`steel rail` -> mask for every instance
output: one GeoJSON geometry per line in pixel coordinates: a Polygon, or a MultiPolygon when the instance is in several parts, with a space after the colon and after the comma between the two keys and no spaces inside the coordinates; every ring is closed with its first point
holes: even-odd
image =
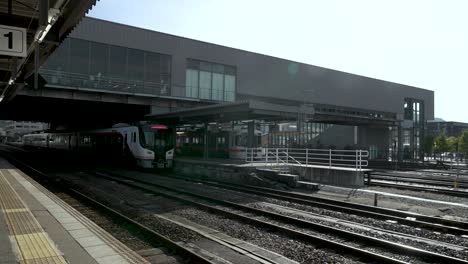
{"type": "Polygon", "coordinates": [[[419,177],[419,176],[392,174],[377,173],[373,172],[375,173],[372,173],[372,179],[389,178],[392,180],[399,181],[405,181],[417,183],[420,182],[425,183],[429,183],[433,185],[442,186],[453,186],[454,181],[457,180],[459,186],[467,186],[468,188],[468,181],[465,180],[461,178],[457,179],[453,175],[451,178],[445,177],[437,179],[433,179],[438,176],[423,176],[419,177]]]}
{"type": "Polygon", "coordinates": [[[207,185],[222,188],[274,198],[311,206],[319,207],[331,210],[344,212],[357,215],[385,220],[393,220],[406,225],[426,228],[442,232],[446,232],[457,235],[468,235],[468,223],[459,221],[424,215],[392,209],[341,201],[331,199],[316,197],[304,194],[297,193],[256,186],[231,183],[210,181],[199,179],[193,179],[181,176],[164,174],[157,174],[165,177],[176,178],[196,182],[200,182],[207,185]]]}
{"type": "Polygon", "coordinates": [[[338,236],[355,241],[361,241],[365,244],[376,245],[386,249],[392,249],[394,253],[400,254],[404,252],[412,257],[417,257],[429,261],[441,261],[445,263],[468,263],[468,261],[401,244],[356,233],[296,218],[235,203],[206,196],[156,183],[117,174],[111,176],[100,173],[95,173],[95,175],[132,187],[137,188],[143,191],[165,196],[172,199],[176,199],[185,203],[189,203],[209,210],[214,211],[244,220],[259,225],[292,234],[296,236],[301,233],[300,237],[308,236],[312,236],[315,240],[320,239],[322,243],[326,243],[336,248],[339,244],[339,248],[347,251],[352,250],[360,256],[366,255],[366,259],[370,257],[376,260],[382,261],[387,260],[387,261],[394,260],[386,256],[345,245],[339,242],[322,238],[273,224],[266,221],[261,221],[254,218],[230,212],[223,209],[177,196],[172,194],[155,190],[149,186],[186,196],[195,197],[195,198],[233,208],[246,212],[271,218],[288,224],[292,224],[304,228],[308,228],[326,233],[332,233],[338,236]]]}
{"type": "MultiPolygon", "coordinates": [[[[183,246],[148,227],[134,220],[115,210],[76,190],[67,186],[66,191],[69,191],[72,196],[91,205],[107,215],[112,217],[119,221],[123,222],[135,229],[147,239],[154,241],[166,248],[186,258],[191,263],[200,263],[213,264],[215,263],[183,246]]],[[[51,178],[48,175],[18,160],[10,155],[2,154],[6,159],[17,167],[42,177],[51,178]]]]}
{"type": "Polygon", "coordinates": [[[372,179],[370,185],[372,186],[376,186],[392,188],[400,189],[405,190],[412,190],[422,192],[427,192],[437,194],[454,196],[468,198],[468,191],[460,191],[438,188],[435,187],[419,186],[404,184],[402,184],[390,182],[381,182],[385,180],[376,179],[372,179]]]}

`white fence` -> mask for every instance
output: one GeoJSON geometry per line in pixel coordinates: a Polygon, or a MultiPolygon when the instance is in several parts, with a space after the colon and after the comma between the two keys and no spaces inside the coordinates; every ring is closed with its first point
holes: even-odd
{"type": "Polygon", "coordinates": [[[310,165],[318,165],[332,167],[341,167],[354,168],[358,170],[368,166],[368,162],[369,152],[365,150],[346,150],[324,149],[311,149],[289,148],[245,148],[245,162],[254,164],[258,163],[259,165],[276,167],[293,165],[296,166],[306,167],[310,165]]]}

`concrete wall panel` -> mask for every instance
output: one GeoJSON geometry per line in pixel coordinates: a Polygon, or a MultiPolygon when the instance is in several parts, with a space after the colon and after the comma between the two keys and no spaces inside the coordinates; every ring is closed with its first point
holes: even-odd
{"type": "Polygon", "coordinates": [[[212,44],[115,23],[91,18],[85,18],[70,36],[76,38],[167,54],[172,55],[172,75],[173,95],[180,95],[185,85],[185,73],[186,59],[190,58],[237,66],[237,92],[242,95],[260,96],[328,104],[392,112],[402,114],[404,98],[409,97],[425,100],[425,107],[426,119],[434,119],[434,92],[410,86],[365,77],[315,66],[212,44]]]}

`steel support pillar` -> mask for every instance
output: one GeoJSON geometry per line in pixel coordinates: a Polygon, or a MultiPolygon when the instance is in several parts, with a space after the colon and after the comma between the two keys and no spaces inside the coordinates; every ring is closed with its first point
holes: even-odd
{"type": "Polygon", "coordinates": [[[255,148],[256,147],[255,136],[255,121],[250,121],[252,122],[248,122],[248,126],[247,131],[248,135],[247,136],[247,147],[251,148],[255,148]]]}
{"type": "Polygon", "coordinates": [[[399,123],[398,126],[398,149],[397,153],[398,157],[398,162],[402,162],[403,158],[403,131],[401,123],[399,123]]]}
{"type": "Polygon", "coordinates": [[[358,144],[358,126],[354,126],[354,143],[353,141],[355,148],[358,144]]]}
{"type": "Polygon", "coordinates": [[[203,159],[206,160],[207,160],[209,155],[208,150],[209,152],[208,143],[208,123],[204,123],[204,142],[203,155],[203,159]]]}

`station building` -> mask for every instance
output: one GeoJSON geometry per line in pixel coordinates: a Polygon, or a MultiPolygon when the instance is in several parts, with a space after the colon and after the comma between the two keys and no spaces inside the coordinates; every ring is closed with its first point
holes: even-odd
{"type": "Polygon", "coordinates": [[[462,135],[463,131],[468,131],[468,123],[459,122],[447,121],[443,121],[431,120],[427,122],[427,134],[436,137],[442,134],[444,134],[448,137],[457,137],[462,135]]]}
{"type": "MultiPolygon", "coordinates": [[[[192,114],[197,113],[213,120],[197,120],[206,124],[219,123],[213,129],[220,129],[255,118],[254,128],[260,131],[261,139],[244,143],[250,146],[366,149],[370,151],[370,159],[383,160],[397,159],[418,160],[422,158],[421,145],[427,121],[434,119],[434,91],[371,78],[214,44],[125,25],[93,18],[85,17],[77,27],[43,65],[40,72],[48,88],[79,90],[100,93],[109,93],[160,99],[160,104],[151,106],[146,113],[161,121],[166,116],[178,117],[178,124],[190,123],[198,119],[192,114]],[[222,116],[228,115],[227,109],[244,106],[245,113],[257,112],[257,114],[222,120],[222,116]],[[189,102],[196,102],[197,109],[185,109],[189,102]]],[[[217,143],[227,144],[224,139],[217,143]]]]}
{"type": "Polygon", "coordinates": [[[23,121],[5,120],[2,125],[3,125],[3,129],[5,132],[5,134],[8,139],[8,141],[13,141],[20,140],[22,135],[31,133],[37,131],[42,131],[48,129],[48,125],[47,123],[39,122],[23,121]]]}

